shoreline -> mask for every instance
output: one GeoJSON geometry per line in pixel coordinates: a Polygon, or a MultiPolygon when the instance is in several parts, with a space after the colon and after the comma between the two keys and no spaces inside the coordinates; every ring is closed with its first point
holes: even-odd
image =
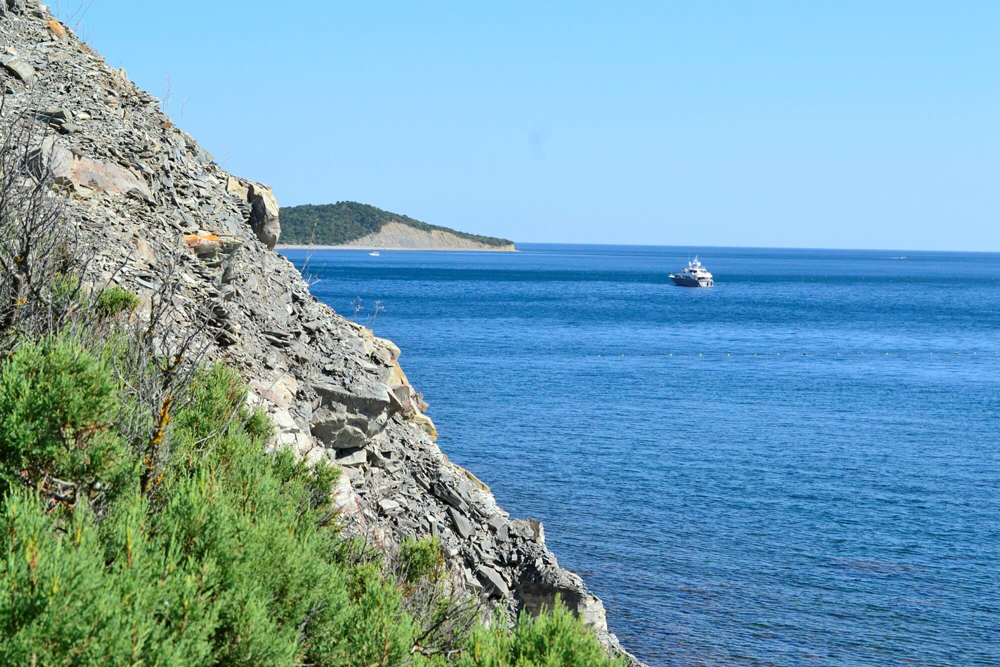
{"type": "Polygon", "coordinates": [[[515,248],[510,249],[464,248],[411,248],[372,246],[300,244],[279,244],[274,247],[275,251],[294,250],[306,250],[381,251],[428,252],[479,252],[508,253],[521,252],[515,248]]]}

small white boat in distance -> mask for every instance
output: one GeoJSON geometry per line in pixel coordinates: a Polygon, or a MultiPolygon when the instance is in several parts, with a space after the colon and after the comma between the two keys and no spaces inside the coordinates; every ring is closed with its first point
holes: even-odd
{"type": "Polygon", "coordinates": [[[677,286],[692,287],[710,287],[714,286],[713,275],[704,268],[696,255],[693,261],[689,262],[687,267],[678,274],[670,274],[669,277],[677,286]]]}
{"type": "Polygon", "coordinates": [[[377,251],[373,251],[369,253],[369,256],[376,256],[374,257],[380,256],[380,253],[377,251]]]}

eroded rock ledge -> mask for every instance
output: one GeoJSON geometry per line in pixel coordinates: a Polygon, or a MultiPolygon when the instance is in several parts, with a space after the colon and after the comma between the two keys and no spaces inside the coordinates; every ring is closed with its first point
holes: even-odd
{"type": "Polygon", "coordinates": [[[389,548],[407,536],[438,535],[462,584],[489,604],[536,611],[560,595],[613,652],[626,654],[608,629],[603,606],[578,576],[562,569],[546,546],[541,523],[512,518],[499,507],[489,488],[468,471],[450,462],[434,442],[437,432],[424,403],[400,367],[398,347],[338,315],[312,295],[293,264],[271,250],[280,235],[277,202],[267,187],[224,173],[208,152],[161,113],[158,101],[131,83],[123,70],[113,69],[33,0],[0,0],[0,82],[10,108],[34,115],[39,126],[38,165],[50,165],[86,252],[93,254],[93,281],[116,282],[141,295],[146,313],[164,279],[176,285],[168,329],[182,330],[207,320],[212,341],[211,356],[236,366],[253,387],[252,400],[266,406],[279,430],[272,447],[290,448],[308,460],[328,459],[345,469],[335,496],[348,530],[363,531],[389,548]]]}

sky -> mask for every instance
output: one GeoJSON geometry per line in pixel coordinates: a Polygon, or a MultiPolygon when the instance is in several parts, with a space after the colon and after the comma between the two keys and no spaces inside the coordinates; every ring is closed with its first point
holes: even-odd
{"type": "MultiPolygon", "coordinates": [[[[114,67],[124,67],[135,82],[166,102],[167,111],[231,172],[272,186],[281,205],[354,200],[451,228],[528,242],[1000,251],[1000,2],[841,1],[729,2],[371,2],[240,0],[93,0],[78,29],[114,67]]],[[[52,5],[68,17],[89,0],[53,0],[52,5]]]]}

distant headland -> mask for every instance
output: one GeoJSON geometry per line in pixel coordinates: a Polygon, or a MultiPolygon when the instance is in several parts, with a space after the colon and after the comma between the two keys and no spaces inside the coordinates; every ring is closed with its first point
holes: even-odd
{"type": "Polygon", "coordinates": [[[281,211],[282,239],[284,248],[309,247],[360,249],[509,251],[515,251],[514,243],[510,240],[467,233],[440,226],[433,225],[402,215],[385,211],[374,206],[348,201],[332,204],[283,207],[281,211]]]}

